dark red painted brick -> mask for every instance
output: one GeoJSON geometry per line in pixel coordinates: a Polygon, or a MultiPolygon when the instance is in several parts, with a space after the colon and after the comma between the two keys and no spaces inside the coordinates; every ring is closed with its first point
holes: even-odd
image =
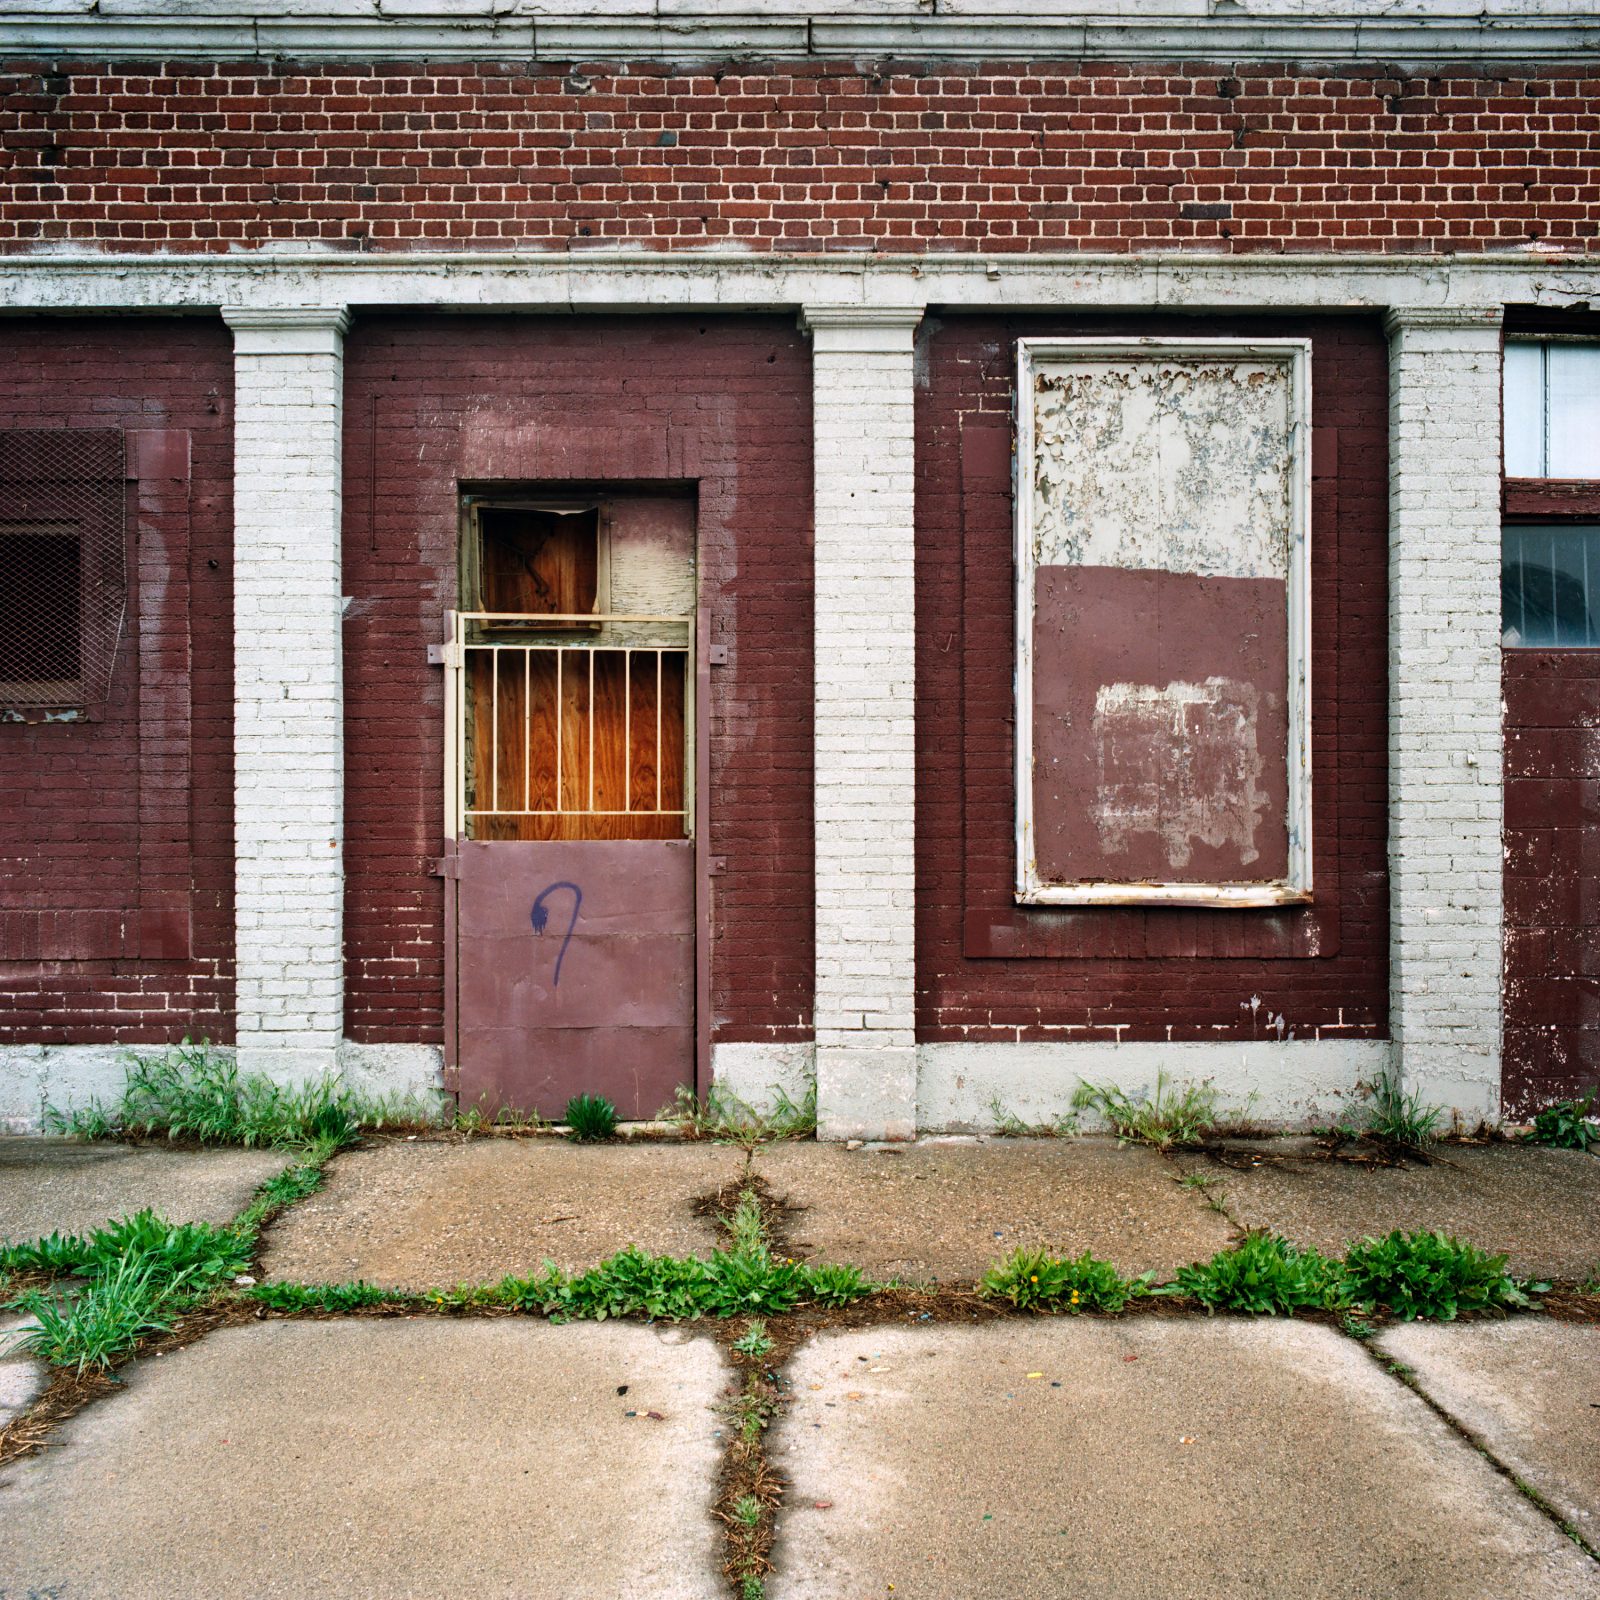
{"type": "Polygon", "coordinates": [[[1387,355],[1382,330],[1374,321],[1336,318],[1206,321],[1205,333],[1311,336],[1314,426],[1329,431],[1336,473],[1319,477],[1313,487],[1313,773],[1316,905],[1312,910],[1217,912],[1169,909],[1033,910],[1013,906],[1013,627],[1009,435],[1018,335],[1189,333],[1195,323],[1148,317],[1112,319],[954,317],[924,325],[917,421],[918,823],[917,989],[919,1038],[1201,1039],[1275,1037],[1274,1016],[1300,1039],[1322,1032],[1381,1038],[1387,1031],[1386,713],[1387,355]],[[996,928],[1030,956],[976,955],[984,930],[996,928]]]}

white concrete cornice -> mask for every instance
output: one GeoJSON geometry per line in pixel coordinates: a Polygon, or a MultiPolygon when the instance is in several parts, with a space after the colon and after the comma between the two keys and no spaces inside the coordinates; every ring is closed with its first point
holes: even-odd
{"type": "Polygon", "coordinates": [[[1223,9],[1212,0],[936,0],[861,0],[816,7],[774,0],[427,0],[74,0],[38,1],[0,17],[0,53],[86,58],[356,61],[509,59],[566,62],[641,61],[680,64],[747,59],[1073,61],[1293,62],[1312,67],[1372,63],[1419,69],[1459,63],[1584,63],[1600,59],[1600,26],[1592,7],[1544,0],[1413,0],[1403,5],[1371,0],[1239,0],[1223,9]]]}
{"type": "Polygon", "coordinates": [[[267,307],[244,305],[225,305],[220,308],[221,317],[234,333],[236,354],[290,356],[337,354],[349,325],[349,310],[343,306],[293,307],[267,307]]]}
{"type": "Polygon", "coordinates": [[[1401,330],[1469,329],[1497,329],[1504,317],[1500,307],[1454,306],[1414,306],[1401,304],[1390,307],[1385,316],[1386,330],[1391,334],[1401,330]]]}
{"type": "Polygon", "coordinates": [[[1523,251],[1433,257],[1322,253],[1230,255],[1195,251],[1139,254],[796,255],[596,248],[579,251],[384,253],[253,251],[224,255],[114,254],[56,251],[0,257],[0,307],[9,312],[214,311],[225,306],[256,317],[268,310],[335,316],[327,307],[444,309],[467,312],[798,311],[806,307],[861,308],[878,317],[927,309],[1028,311],[1153,308],[1200,312],[1233,309],[1412,310],[1494,308],[1511,302],[1559,307],[1600,299],[1600,256],[1523,251]]]}

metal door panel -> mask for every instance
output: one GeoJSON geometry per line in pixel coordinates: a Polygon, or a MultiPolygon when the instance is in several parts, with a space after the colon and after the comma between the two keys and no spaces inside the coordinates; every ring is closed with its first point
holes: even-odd
{"type": "Polygon", "coordinates": [[[613,1100],[624,1118],[650,1117],[670,1101],[693,1057],[695,973],[693,841],[593,840],[459,842],[456,890],[456,1055],[462,1104],[502,1104],[557,1117],[573,1093],[600,1093],[613,1100]]]}

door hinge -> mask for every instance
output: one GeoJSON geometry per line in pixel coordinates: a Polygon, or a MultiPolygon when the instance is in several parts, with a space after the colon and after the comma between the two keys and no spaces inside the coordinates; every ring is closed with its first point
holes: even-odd
{"type": "Polygon", "coordinates": [[[459,879],[459,858],[453,855],[434,858],[429,865],[429,873],[433,876],[453,881],[459,879]]]}

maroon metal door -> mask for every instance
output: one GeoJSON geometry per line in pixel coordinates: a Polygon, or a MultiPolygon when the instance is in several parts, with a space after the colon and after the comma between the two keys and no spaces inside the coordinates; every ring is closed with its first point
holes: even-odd
{"type": "Polygon", "coordinates": [[[610,1098],[624,1119],[650,1118],[671,1103],[677,1087],[692,1080],[695,1055],[695,932],[694,843],[690,840],[458,841],[452,893],[454,911],[453,1012],[455,1078],[461,1105],[505,1106],[558,1119],[571,1095],[590,1092],[610,1098]]]}

